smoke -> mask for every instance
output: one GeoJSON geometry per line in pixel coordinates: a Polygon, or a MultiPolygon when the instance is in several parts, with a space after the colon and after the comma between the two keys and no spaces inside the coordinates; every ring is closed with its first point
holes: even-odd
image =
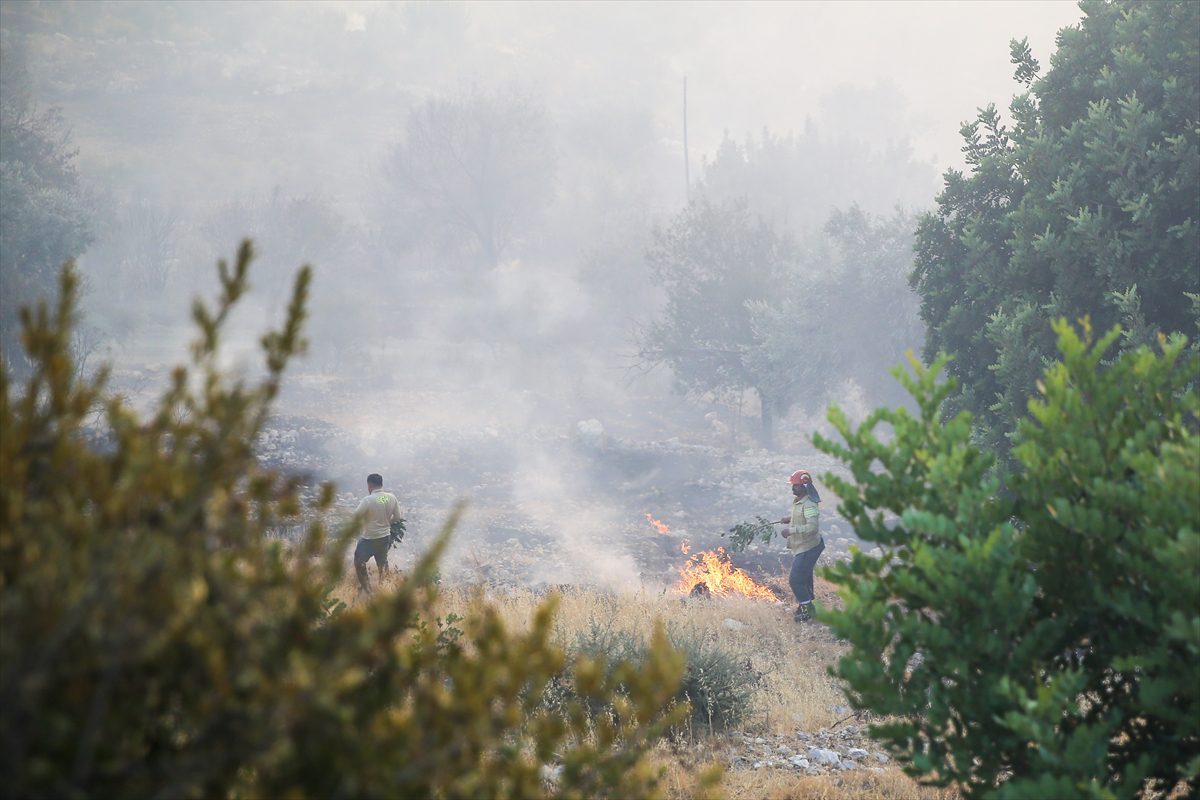
{"type": "MultiPolygon", "coordinates": [[[[667,370],[640,371],[634,333],[660,316],[667,297],[650,279],[644,256],[651,232],[700,190],[751,196],[751,206],[787,225],[822,224],[836,204],[878,209],[930,199],[935,173],[959,162],[958,128],[980,105],[1012,95],[1007,39],[1028,35],[1037,55],[1047,54],[1056,29],[1079,19],[1074,4],[729,4],[319,3],[0,4],[2,35],[28,54],[33,93],[71,123],[80,176],[96,189],[95,242],[79,261],[89,287],[84,312],[115,360],[114,385],[144,405],[160,394],[168,366],[186,359],[192,299],[217,296],[216,259],[231,259],[243,235],[257,242],[250,292],[226,331],[222,365],[250,377],[262,370],[257,340],[282,318],[295,270],[305,262],[315,267],[307,330],[312,346],[285,381],[279,412],[321,431],[318,474],[356,495],[367,472],[382,472],[413,518],[405,559],[438,527],[457,498],[471,501],[445,570],[485,576],[506,562],[535,584],[591,582],[615,588],[636,585],[647,568],[645,512],[695,511],[714,471],[752,447],[753,395],[680,397],[667,370]],[[577,424],[598,419],[610,449],[580,447],[577,424]],[[683,183],[683,82],[687,76],[691,187],[683,183]]],[[[779,425],[790,459],[807,452],[817,408],[779,425]]],[[[696,530],[722,530],[732,521],[696,520],[696,530]]],[[[753,476],[738,475],[720,486],[729,493],[753,476]]],[[[848,394],[855,417],[865,412],[865,398],[848,394]]]]}

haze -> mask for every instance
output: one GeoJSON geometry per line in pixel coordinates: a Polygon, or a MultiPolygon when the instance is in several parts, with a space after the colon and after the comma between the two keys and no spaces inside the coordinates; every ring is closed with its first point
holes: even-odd
{"type": "Polygon", "coordinates": [[[815,458],[808,437],[822,426],[825,402],[838,402],[855,412],[896,397],[881,366],[878,380],[841,370],[834,352],[828,386],[777,420],[777,447],[760,450],[750,420],[758,415],[753,394],[682,392],[678,375],[647,359],[647,333],[664,312],[664,289],[647,265],[647,249],[693,199],[738,204],[797,243],[799,276],[850,275],[857,268],[838,232],[858,224],[850,209],[888,228],[894,286],[881,302],[899,315],[890,328],[860,298],[830,295],[866,341],[889,340],[888,364],[921,344],[903,241],[914,215],[931,208],[944,170],[961,167],[959,126],[989,102],[1005,110],[1015,92],[1008,40],[1027,38],[1036,58],[1048,63],[1057,31],[1081,18],[1073,2],[535,3],[221,3],[5,2],[0,7],[5,70],[23,69],[36,106],[61,108],[88,196],[92,240],[81,257],[88,354],[116,363],[115,386],[149,403],[170,364],[185,358],[190,297],[216,293],[213,264],[249,235],[262,253],[228,347],[230,367],[252,370],[257,334],[279,319],[294,270],[306,261],[317,269],[309,330],[313,351],[295,370],[280,413],[337,428],[319,443],[326,460],[301,466],[355,494],[367,471],[381,471],[409,502],[419,537],[459,495],[478,499],[460,537],[463,549],[516,538],[541,543],[535,579],[623,582],[646,567],[610,540],[614,530],[644,537],[646,511],[709,540],[738,518],[784,502],[778,476],[815,458]],[[481,168],[454,172],[454,160],[479,156],[481,168]]]}

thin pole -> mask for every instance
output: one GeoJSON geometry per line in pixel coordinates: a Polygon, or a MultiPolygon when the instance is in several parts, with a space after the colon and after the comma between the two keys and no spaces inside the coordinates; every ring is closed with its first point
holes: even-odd
{"type": "Polygon", "coordinates": [[[690,204],[690,177],[687,126],[687,77],[684,75],[683,82],[683,143],[685,175],[685,199],[690,204]]]}

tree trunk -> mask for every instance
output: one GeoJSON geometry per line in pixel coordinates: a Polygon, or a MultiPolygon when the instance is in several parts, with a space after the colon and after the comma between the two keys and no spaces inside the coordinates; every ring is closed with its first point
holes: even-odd
{"type": "Polygon", "coordinates": [[[762,391],[758,390],[761,412],[760,446],[768,450],[775,450],[775,439],[774,432],[775,422],[774,405],[762,391]]]}

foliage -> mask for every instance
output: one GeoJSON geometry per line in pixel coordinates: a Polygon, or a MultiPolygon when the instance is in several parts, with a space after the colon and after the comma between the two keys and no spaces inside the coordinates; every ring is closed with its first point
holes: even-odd
{"type": "Polygon", "coordinates": [[[773,392],[764,372],[752,373],[748,354],[756,343],[751,311],[752,303],[769,301],[779,293],[795,255],[795,244],[761,219],[752,218],[745,202],[712,202],[703,198],[690,203],[666,226],[655,230],[646,256],[653,280],[666,291],[667,305],[662,318],[652,324],[640,344],[642,359],[649,363],[663,363],[670,367],[680,388],[689,392],[738,392],[752,388],[759,394],[763,411],[763,444],[771,445],[773,414],[785,411],[795,399],[783,391],[773,392]]]}
{"type": "Polygon", "coordinates": [[[935,784],[957,783],[968,796],[1117,798],[1173,788],[1179,780],[1195,793],[1200,765],[1200,400],[1193,386],[1200,375],[1200,355],[1180,336],[1161,340],[1157,351],[1141,346],[1104,363],[1121,334],[1118,327],[1097,341],[1086,318],[1080,335],[1064,321],[1054,323],[1061,360],[1045,370],[1016,436],[1017,471],[996,478],[993,456],[971,443],[972,417],[965,411],[941,422],[942,405],[954,392],[954,381],[938,382],[945,356],[928,371],[912,360],[913,375],[895,372],[916,400],[919,414],[881,408],[855,429],[836,408],[829,416],[846,444],[815,437],[818,447],[848,464],[854,480],[825,475],[859,537],[883,548],[880,558],[856,552],[851,561],[826,570],[844,600],[844,609],[819,613],[852,648],[836,667],[854,705],[894,720],[872,728],[913,775],[935,784]]]}
{"type": "Polygon", "coordinates": [[[29,76],[22,58],[22,50],[6,41],[0,53],[0,184],[2,191],[0,206],[0,356],[14,372],[23,374],[26,366],[20,339],[18,308],[52,292],[58,267],[65,261],[80,256],[91,240],[87,199],[76,173],[69,131],[58,109],[39,110],[31,92],[29,76]]]}
{"type": "Polygon", "coordinates": [[[514,243],[531,232],[551,196],[555,170],[550,124],[544,110],[529,97],[515,93],[486,93],[475,90],[457,97],[430,98],[409,113],[402,140],[396,144],[383,167],[384,206],[388,217],[383,224],[400,247],[432,246],[445,251],[463,250],[471,254],[480,268],[494,268],[514,243]]]}
{"type": "MultiPolygon", "coordinates": [[[[582,700],[551,716],[539,706],[539,693],[564,664],[563,653],[549,642],[555,603],[542,604],[526,634],[510,634],[487,604],[472,608],[465,618],[435,616],[433,572],[458,512],[409,577],[394,590],[348,608],[331,597],[327,588],[341,580],[352,524],[330,541],[318,522],[290,549],[263,532],[274,522],[300,512],[297,481],[260,468],[252,451],[288,363],[300,349],[310,270],[300,271],[283,327],[262,337],[267,371],[259,384],[228,378],[218,368],[222,326],[246,289],[251,250],[246,242],[232,267],[220,262],[221,295],[214,308],[198,300],[192,312],[199,329],[191,367],[178,367],[156,411],[145,420],[104,389],[104,372],[86,381],[77,378],[67,346],[75,312],[77,280],[71,268],[63,271],[61,297],[53,314],[43,305],[22,317],[33,373],[21,392],[0,367],[0,646],[0,771],[12,796],[328,797],[463,796],[655,796],[659,777],[643,756],[679,712],[663,713],[681,678],[683,662],[658,632],[637,665],[610,666],[601,658],[578,660],[572,673],[576,694],[586,700],[613,698],[613,717],[590,725],[582,700]],[[98,405],[104,410],[105,442],[95,447],[85,421],[98,405]],[[543,784],[542,769],[556,763],[557,781],[543,784]]],[[[327,486],[317,510],[327,509],[334,492],[327,486]]]]}
{"type": "Polygon", "coordinates": [[[685,629],[671,632],[670,641],[684,654],[686,669],[677,694],[690,704],[693,723],[723,730],[731,728],[742,722],[749,708],[756,676],[737,655],[696,631],[685,629]]]}
{"type": "Polygon", "coordinates": [[[1190,331],[1195,313],[1184,293],[1200,289],[1200,132],[1196,114],[1200,100],[1200,3],[1168,1],[1147,3],[1086,1],[1080,26],[1062,29],[1051,67],[1043,76],[1025,41],[1011,44],[1016,79],[1029,89],[1012,102],[1013,128],[1009,130],[994,107],[984,109],[975,122],[963,126],[968,174],[949,170],[936,212],[922,216],[918,227],[913,282],[921,297],[921,314],[927,325],[926,359],[944,351],[956,356],[947,368],[961,389],[950,398],[950,410],[968,409],[1003,462],[1008,456],[1010,438],[1041,373],[1055,356],[1049,320],[1090,315],[1101,330],[1128,319],[1131,308],[1141,315],[1123,349],[1154,338],[1148,333],[1190,331]]]}
{"type": "Polygon", "coordinates": [[[840,117],[846,121],[842,131],[821,130],[817,125],[807,125],[802,132],[777,133],[765,129],[758,138],[748,134],[744,142],[735,141],[726,134],[710,161],[706,159],[700,189],[713,200],[747,199],[752,212],[765,218],[780,230],[787,230],[801,237],[824,226],[834,209],[860,205],[874,214],[885,214],[898,207],[926,207],[936,186],[936,172],[931,164],[918,162],[907,145],[895,143],[896,137],[905,135],[901,129],[879,125],[884,115],[901,124],[906,111],[903,97],[881,85],[870,91],[844,85],[831,92],[821,116],[828,120],[840,117]],[[867,140],[874,135],[894,141],[885,147],[872,147],[867,140]]]}
{"type": "Polygon", "coordinates": [[[753,373],[777,395],[791,397],[804,408],[813,409],[850,380],[862,388],[866,396],[879,403],[897,401],[893,382],[880,380],[889,367],[924,340],[916,295],[906,283],[912,268],[912,217],[900,211],[882,219],[853,206],[832,212],[823,229],[823,246],[806,248],[773,301],[752,303],[751,312],[757,343],[748,358],[753,373]]]}
{"type": "Polygon", "coordinates": [[[744,551],[749,544],[757,539],[767,545],[777,533],[775,526],[777,523],[756,514],[754,523],[744,521],[728,529],[731,549],[737,552],[744,551]]]}
{"type": "Polygon", "coordinates": [[[916,297],[906,282],[911,268],[911,218],[899,211],[889,218],[876,218],[855,206],[830,214],[821,237],[811,237],[803,248],[759,217],[753,218],[745,201],[714,201],[701,197],[655,233],[646,257],[654,280],[667,293],[666,311],[639,343],[643,361],[668,364],[682,389],[690,392],[737,393],[751,388],[761,400],[762,445],[772,447],[774,421],[798,404],[808,409],[821,404],[830,393],[851,380],[882,401],[891,390],[875,377],[922,339],[916,297]]]}
{"type": "MultiPolygon", "coordinates": [[[[749,709],[753,688],[753,677],[734,654],[694,630],[670,628],[667,633],[670,643],[684,657],[685,669],[674,696],[676,709],[689,709],[691,724],[713,729],[727,729],[741,722],[749,709]]],[[[612,662],[641,665],[653,657],[651,645],[639,633],[593,621],[587,629],[578,633],[567,647],[568,663],[607,657],[612,662]]],[[[547,694],[550,708],[555,708],[576,696],[565,671],[547,694]]],[[[588,707],[594,720],[612,714],[612,704],[592,701],[588,707]]]]}

